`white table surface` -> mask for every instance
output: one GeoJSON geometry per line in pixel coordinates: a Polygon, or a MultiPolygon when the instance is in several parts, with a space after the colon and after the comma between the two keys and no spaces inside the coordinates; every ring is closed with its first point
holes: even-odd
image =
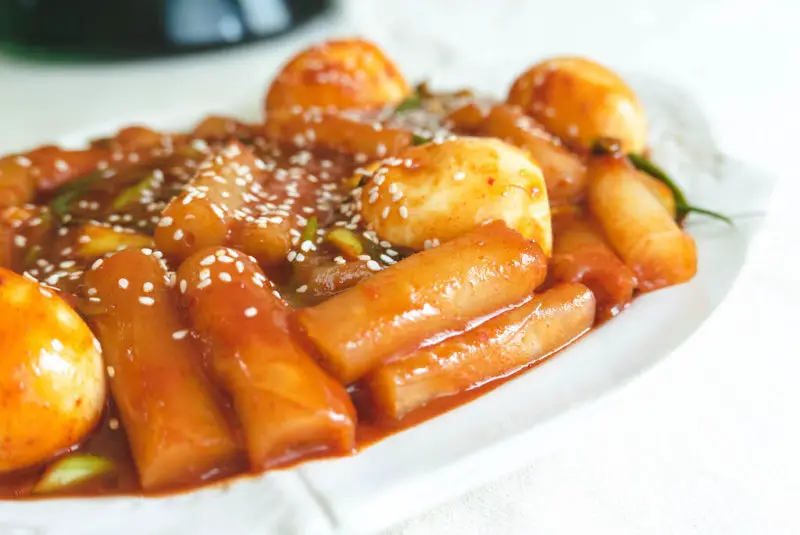
{"type": "Polygon", "coordinates": [[[382,43],[411,79],[427,76],[439,85],[472,84],[463,74],[472,70],[479,86],[502,92],[517,73],[543,55],[578,52],[622,68],[648,72],[689,90],[707,113],[720,148],[780,177],[767,227],[753,246],[751,258],[734,290],[713,317],[671,357],[631,384],[603,399],[575,443],[564,443],[520,470],[392,529],[385,535],[526,534],[800,534],[800,419],[800,325],[800,278],[796,266],[800,244],[791,231],[800,229],[793,212],[799,196],[796,125],[800,122],[800,41],[796,29],[800,6],[790,0],[708,0],[622,0],[558,2],[422,0],[387,2],[351,0],[339,16],[280,42],[187,58],[97,66],[28,64],[0,54],[0,152],[23,149],[79,130],[98,134],[129,122],[169,122],[169,117],[198,109],[257,115],[265,87],[281,61],[304,43],[326,35],[363,34],[382,43]]]}

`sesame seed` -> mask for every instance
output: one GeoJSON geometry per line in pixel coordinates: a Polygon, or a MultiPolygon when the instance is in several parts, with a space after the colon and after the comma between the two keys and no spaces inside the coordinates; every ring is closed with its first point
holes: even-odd
{"type": "Polygon", "coordinates": [[[305,255],[302,253],[298,253],[296,257],[296,261],[299,262],[301,262],[305,260],[305,255]]]}
{"type": "Polygon", "coordinates": [[[31,160],[26,157],[22,156],[17,156],[14,161],[18,165],[22,167],[30,167],[32,164],[31,160]]]}
{"type": "Polygon", "coordinates": [[[159,227],[169,227],[173,222],[173,218],[169,216],[162,217],[158,224],[159,227]]]}
{"type": "Polygon", "coordinates": [[[346,263],[346,261],[344,257],[340,256],[337,256],[333,259],[336,264],[342,265],[346,263]]]}
{"type": "Polygon", "coordinates": [[[98,269],[102,264],[103,263],[103,259],[101,258],[102,259],[98,259],[91,265],[91,269],[94,270],[98,269]]]}
{"type": "Polygon", "coordinates": [[[218,276],[220,280],[221,280],[225,282],[231,282],[232,278],[230,274],[226,272],[220,272],[218,276]]]}
{"type": "Polygon", "coordinates": [[[211,278],[200,281],[196,286],[196,290],[201,290],[205,288],[211,284],[211,278]]]}
{"type": "Polygon", "coordinates": [[[124,289],[128,288],[129,284],[129,281],[125,278],[121,278],[118,280],[118,284],[119,288],[124,289]]]}
{"type": "Polygon", "coordinates": [[[460,181],[466,178],[466,174],[464,172],[460,171],[455,173],[453,179],[456,181],[460,181]]]}
{"type": "Polygon", "coordinates": [[[59,352],[64,350],[64,346],[62,342],[58,339],[54,339],[51,341],[51,345],[54,350],[59,352]]]}
{"type": "Polygon", "coordinates": [[[187,336],[188,332],[187,328],[182,330],[179,330],[172,333],[172,338],[175,340],[179,340],[183,339],[187,336]]]}
{"type": "Polygon", "coordinates": [[[139,303],[146,306],[152,306],[155,302],[155,300],[151,297],[144,296],[140,296],[138,299],[139,303]]]}
{"type": "Polygon", "coordinates": [[[18,247],[23,247],[27,244],[27,240],[24,236],[20,235],[15,235],[14,238],[14,244],[18,247]]]}
{"type": "Polygon", "coordinates": [[[363,261],[367,261],[371,260],[371,258],[370,256],[365,254],[362,254],[358,256],[358,259],[363,261]]]}
{"type": "Polygon", "coordinates": [[[107,366],[106,371],[107,371],[107,375],[112,378],[115,376],[115,368],[112,366],[107,366]]]}
{"type": "Polygon", "coordinates": [[[173,236],[173,240],[177,241],[181,240],[184,236],[184,232],[182,229],[178,229],[174,232],[173,236]]]}
{"type": "Polygon", "coordinates": [[[399,207],[399,214],[402,219],[407,219],[408,217],[408,208],[404,205],[399,207]]]}
{"type": "Polygon", "coordinates": [[[296,292],[299,293],[304,293],[308,290],[308,286],[306,285],[302,285],[296,289],[296,292]]]}
{"type": "Polygon", "coordinates": [[[231,257],[226,255],[222,255],[218,257],[218,260],[222,263],[233,263],[234,261],[235,260],[231,257]]]}
{"type": "Polygon", "coordinates": [[[390,208],[391,207],[387,206],[382,210],[381,217],[384,219],[388,218],[390,212],[390,208]]]}
{"type": "Polygon", "coordinates": [[[143,285],[143,291],[147,293],[152,292],[153,288],[154,290],[154,285],[150,282],[145,282],[143,285]]]}
{"type": "Polygon", "coordinates": [[[295,259],[297,255],[297,252],[295,251],[290,251],[287,256],[287,260],[292,263],[295,259]]]}
{"type": "Polygon", "coordinates": [[[181,279],[179,283],[179,289],[182,294],[186,292],[187,288],[187,282],[185,279],[181,279]]]}
{"type": "Polygon", "coordinates": [[[115,430],[119,429],[120,423],[118,419],[116,418],[111,418],[108,425],[111,430],[115,430]]]}
{"type": "Polygon", "coordinates": [[[216,260],[216,257],[213,255],[209,255],[201,260],[199,263],[202,266],[209,266],[213,264],[216,260]]]}
{"type": "Polygon", "coordinates": [[[95,288],[91,287],[87,289],[87,295],[92,296],[93,296],[97,294],[97,289],[95,288]]]}
{"type": "Polygon", "coordinates": [[[258,311],[255,307],[248,307],[244,312],[245,317],[250,318],[254,317],[256,316],[258,311]]]}
{"type": "Polygon", "coordinates": [[[236,269],[239,273],[243,273],[244,271],[244,265],[242,261],[238,260],[235,263],[236,269]]]}
{"type": "Polygon", "coordinates": [[[366,265],[369,270],[376,272],[381,270],[381,266],[377,262],[373,260],[369,260],[366,265]]]}

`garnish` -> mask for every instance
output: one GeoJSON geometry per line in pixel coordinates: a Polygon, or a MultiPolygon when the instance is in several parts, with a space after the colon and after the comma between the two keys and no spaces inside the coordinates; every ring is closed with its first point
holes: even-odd
{"type": "Polygon", "coordinates": [[[33,494],[46,494],[63,490],[69,487],[112,472],[115,468],[113,462],[106,458],[85,454],[74,454],[57,461],[48,468],[33,489],[33,494]]]}
{"type": "Polygon", "coordinates": [[[402,112],[414,109],[418,109],[422,107],[423,101],[426,98],[432,96],[428,88],[427,82],[422,82],[416,86],[413,93],[397,105],[394,112],[402,112]]]}
{"type": "Polygon", "coordinates": [[[336,228],[327,234],[326,239],[333,244],[346,256],[351,259],[356,259],[363,254],[364,250],[363,244],[357,235],[353,232],[347,229],[341,228],[336,228]]]}
{"type": "Polygon", "coordinates": [[[416,133],[412,133],[412,145],[416,146],[421,145],[428,143],[432,141],[432,138],[421,135],[416,133]]]}
{"type": "MultiPolygon", "coordinates": [[[[689,204],[685,195],[677,184],[659,167],[642,155],[629,152],[626,156],[629,162],[637,169],[647,174],[666,185],[671,191],[675,201],[676,213],[676,219],[680,222],[690,213],[696,213],[708,216],[722,221],[733,226],[733,221],[728,217],[719,213],[689,204]]],[[[592,147],[592,154],[599,155],[612,155],[621,152],[621,145],[617,140],[610,138],[602,138],[595,141],[592,147]]]]}
{"type": "Polygon", "coordinates": [[[77,242],[76,253],[79,257],[86,259],[98,258],[110,253],[129,248],[138,249],[153,246],[153,239],[149,236],[132,231],[120,231],[113,228],[91,224],[86,224],[81,228],[77,242]]]}
{"type": "Polygon", "coordinates": [[[57,189],[50,204],[51,210],[56,214],[60,216],[66,215],[73,200],[88,189],[93,183],[102,178],[102,172],[97,171],[71,181],[57,189]]]}
{"type": "Polygon", "coordinates": [[[132,204],[140,202],[146,191],[151,190],[157,186],[159,181],[156,172],[151,172],[142,180],[122,191],[112,202],[112,209],[116,211],[122,210],[132,204]]]}
{"type": "Polygon", "coordinates": [[[318,222],[316,216],[313,216],[309,218],[301,236],[300,243],[307,241],[314,242],[318,226],[318,222]]]}
{"type": "Polygon", "coordinates": [[[636,154],[628,154],[627,158],[635,167],[662,182],[671,190],[675,200],[677,216],[677,220],[681,221],[690,213],[696,213],[708,216],[723,221],[729,225],[733,225],[733,221],[728,217],[719,213],[689,204],[684,194],[678,185],[661,169],[642,155],[636,154]]]}

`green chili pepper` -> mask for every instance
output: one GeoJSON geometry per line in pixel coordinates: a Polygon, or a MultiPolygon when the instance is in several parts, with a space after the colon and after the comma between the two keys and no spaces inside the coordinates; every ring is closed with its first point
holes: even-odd
{"type": "Polygon", "coordinates": [[[636,154],[628,154],[627,157],[631,164],[639,170],[644,172],[665,184],[671,191],[675,200],[677,216],[678,221],[682,220],[690,213],[695,213],[702,214],[723,221],[729,225],[733,225],[733,221],[728,217],[719,213],[695,206],[689,204],[684,194],[678,185],[661,169],[642,155],[636,154]]]}
{"type": "MultiPolygon", "coordinates": [[[[733,221],[727,216],[702,208],[690,205],[685,195],[677,184],[661,169],[645,157],[639,154],[631,153],[625,156],[635,168],[646,173],[667,186],[672,193],[675,202],[677,220],[682,221],[690,213],[699,213],[722,221],[733,226],[733,221]]],[[[621,151],[621,146],[617,140],[609,138],[600,138],[592,146],[592,154],[599,155],[612,155],[621,151]]]]}

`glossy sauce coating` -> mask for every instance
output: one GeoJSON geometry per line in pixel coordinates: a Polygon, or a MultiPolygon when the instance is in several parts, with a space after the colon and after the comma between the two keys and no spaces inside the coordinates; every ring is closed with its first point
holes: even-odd
{"type": "Polygon", "coordinates": [[[323,365],[343,383],[348,384],[361,377],[389,358],[442,333],[464,329],[470,321],[519,302],[529,295],[545,279],[546,263],[541,248],[499,223],[491,223],[433,249],[411,256],[321,304],[298,312],[298,321],[310,339],[320,351],[323,365]]]}
{"type": "Polygon", "coordinates": [[[87,291],[98,298],[104,311],[93,316],[92,320],[103,347],[113,395],[128,437],[143,487],[152,489],[197,483],[221,467],[234,461],[239,449],[233,434],[214,398],[212,390],[200,367],[201,347],[187,334],[187,324],[180,318],[176,300],[159,260],[146,252],[130,249],[96,264],[86,276],[87,291]]]}
{"type": "Polygon", "coordinates": [[[265,469],[290,462],[310,453],[348,453],[355,447],[355,411],[345,389],[321,370],[310,355],[295,341],[289,330],[289,310],[280,297],[273,294],[274,288],[254,262],[235,250],[223,248],[206,248],[184,261],[177,274],[178,285],[195,331],[207,349],[209,364],[213,374],[232,398],[245,436],[250,464],[253,469],[265,469]]]}
{"type": "Polygon", "coordinates": [[[578,284],[567,284],[554,287],[518,307],[503,313],[464,333],[429,347],[424,348],[380,367],[365,382],[377,408],[392,418],[398,419],[438,398],[457,394],[486,382],[489,378],[502,377],[543,358],[580,336],[591,328],[595,315],[595,301],[590,289],[578,284]]]}

